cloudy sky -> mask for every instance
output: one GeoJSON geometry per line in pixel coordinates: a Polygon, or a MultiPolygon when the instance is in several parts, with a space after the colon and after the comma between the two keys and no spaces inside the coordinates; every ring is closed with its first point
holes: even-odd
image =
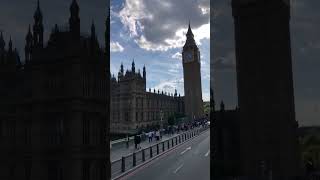
{"type": "MultiPolygon", "coordinates": [[[[28,26],[29,24],[33,25],[34,21],[33,16],[37,6],[37,0],[0,0],[0,31],[3,31],[7,46],[9,39],[12,35],[13,46],[17,48],[21,57],[22,61],[24,61],[24,55],[25,37],[28,30],[28,26]]],[[[103,46],[105,41],[104,40],[105,22],[107,15],[107,8],[108,6],[107,1],[99,0],[77,0],[80,8],[81,30],[84,33],[90,33],[90,29],[92,21],[95,21],[97,35],[101,46],[103,46]]],[[[68,24],[68,20],[70,16],[69,8],[71,4],[72,0],[40,0],[40,4],[43,16],[43,21],[45,32],[44,31],[45,36],[44,41],[47,42],[50,33],[55,24],[58,24],[60,26],[64,26],[68,24]]]]}
{"type": "MultiPolygon", "coordinates": [[[[320,11],[318,11],[320,4],[320,0],[291,0],[291,30],[292,54],[295,98],[296,114],[296,118],[301,126],[320,125],[320,83],[319,79],[320,75],[320,23],[320,11]]],[[[211,62],[212,80],[214,87],[216,104],[220,103],[222,99],[225,103],[227,108],[231,109],[235,107],[237,103],[235,64],[233,21],[231,11],[230,0],[216,0],[212,2],[211,14],[212,30],[212,42],[213,50],[212,55],[214,60],[211,62]]]]}
{"type": "Polygon", "coordinates": [[[131,69],[131,63],[134,58],[137,69],[142,69],[145,64],[147,72],[147,89],[154,88],[173,93],[176,88],[181,95],[184,95],[183,80],[183,72],[181,58],[182,47],[186,39],[185,34],[187,30],[189,20],[190,20],[194,35],[201,52],[201,69],[202,81],[203,99],[209,101],[210,59],[210,4],[209,0],[115,0],[111,0],[111,72],[117,75],[122,61],[125,69],[131,69]]]}

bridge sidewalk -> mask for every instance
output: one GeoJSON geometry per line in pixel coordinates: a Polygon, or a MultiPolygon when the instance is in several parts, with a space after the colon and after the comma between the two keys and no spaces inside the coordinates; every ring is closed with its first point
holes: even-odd
{"type": "MultiPolygon", "coordinates": [[[[113,146],[110,151],[110,156],[111,162],[122,158],[122,156],[125,156],[139,150],[137,150],[136,151],[135,146],[133,142],[130,142],[129,144],[129,148],[126,147],[126,143],[122,143],[119,145],[113,146]]],[[[169,139],[178,135],[176,132],[175,134],[171,135],[166,134],[162,136],[162,139],[158,141],[155,140],[155,138],[153,138],[153,141],[149,143],[148,138],[144,141],[141,142],[140,145],[141,148],[146,148],[163,141],[165,141],[169,139]]]]}

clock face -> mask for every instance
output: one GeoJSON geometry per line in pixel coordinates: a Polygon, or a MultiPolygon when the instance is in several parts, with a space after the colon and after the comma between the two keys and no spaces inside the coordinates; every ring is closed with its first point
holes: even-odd
{"type": "Polygon", "coordinates": [[[193,53],[191,52],[185,52],[184,55],[184,62],[191,62],[193,59],[193,53]]]}

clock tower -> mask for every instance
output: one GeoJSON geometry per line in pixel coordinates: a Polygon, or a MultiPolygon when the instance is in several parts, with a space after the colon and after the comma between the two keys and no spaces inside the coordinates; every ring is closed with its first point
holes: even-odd
{"type": "Polygon", "coordinates": [[[203,115],[203,105],[202,96],[201,79],[201,75],[200,66],[201,68],[200,59],[200,52],[195,42],[193,34],[189,22],[189,27],[186,36],[187,37],[186,42],[183,48],[182,55],[182,60],[184,75],[185,106],[185,112],[188,118],[192,119],[197,118],[203,115]]]}
{"type": "Polygon", "coordinates": [[[298,136],[298,124],[295,118],[295,111],[293,81],[291,48],[290,25],[290,0],[232,0],[232,9],[234,19],[237,81],[239,112],[239,142],[241,143],[239,148],[240,156],[240,175],[250,177],[253,179],[263,179],[262,176],[268,176],[275,180],[288,180],[295,179],[302,175],[301,158],[298,136]]]}

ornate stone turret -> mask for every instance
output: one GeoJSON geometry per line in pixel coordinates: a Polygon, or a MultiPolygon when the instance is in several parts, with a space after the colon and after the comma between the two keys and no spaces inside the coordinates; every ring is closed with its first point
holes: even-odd
{"type": "Polygon", "coordinates": [[[34,14],[34,18],[33,35],[33,43],[34,47],[42,48],[43,46],[43,35],[44,31],[43,22],[42,23],[43,19],[42,12],[41,12],[39,0],[38,0],[37,4],[37,8],[34,14]]]}
{"type": "Polygon", "coordinates": [[[96,41],[97,37],[96,34],[94,21],[92,21],[91,30],[91,39],[92,41],[96,41]]]}
{"type": "Polygon", "coordinates": [[[3,33],[1,31],[0,38],[0,51],[4,51],[5,47],[5,42],[3,37],[3,33]]]}
{"type": "Polygon", "coordinates": [[[12,63],[16,65],[21,65],[20,57],[18,51],[16,47],[14,50],[14,61],[12,63]]]}
{"type": "Polygon", "coordinates": [[[54,32],[56,33],[60,32],[59,31],[58,25],[56,24],[55,23],[54,32]]]}
{"type": "Polygon", "coordinates": [[[106,25],[105,34],[105,52],[108,53],[106,52],[110,53],[110,8],[109,6],[108,15],[106,21],[105,27],[106,25]]]}
{"type": "Polygon", "coordinates": [[[70,7],[70,11],[71,17],[70,15],[69,21],[70,31],[75,39],[78,39],[80,36],[80,22],[79,13],[80,9],[76,0],[73,0],[71,5],[70,7]]]}
{"type": "Polygon", "coordinates": [[[132,66],[132,72],[135,73],[135,64],[133,59],[132,66]]]}
{"type": "Polygon", "coordinates": [[[3,37],[3,33],[1,31],[0,38],[0,62],[1,64],[4,59],[5,53],[5,42],[3,37]]]}
{"type": "Polygon", "coordinates": [[[91,44],[91,52],[92,54],[96,54],[96,51],[99,47],[97,37],[95,28],[94,21],[92,21],[91,30],[91,36],[90,40],[91,44]]]}
{"type": "Polygon", "coordinates": [[[123,64],[121,62],[120,71],[122,74],[123,76],[124,71],[123,64]]]}
{"type": "Polygon", "coordinates": [[[120,71],[118,73],[118,79],[124,76],[124,70],[123,65],[121,62],[120,71]]]}
{"type": "Polygon", "coordinates": [[[26,62],[31,60],[31,55],[33,46],[33,42],[32,41],[33,37],[31,32],[31,28],[29,24],[28,34],[27,32],[26,38],[25,53],[25,60],[26,62]]]}
{"type": "Polygon", "coordinates": [[[146,69],[144,64],[143,71],[143,79],[146,80],[146,69]]]}
{"type": "Polygon", "coordinates": [[[13,48],[11,36],[10,35],[9,45],[8,52],[9,54],[13,53],[13,48]]]}
{"type": "Polygon", "coordinates": [[[224,111],[225,110],[225,106],[223,101],[221,101],[220,106],[220,111],[224,111]]]}

